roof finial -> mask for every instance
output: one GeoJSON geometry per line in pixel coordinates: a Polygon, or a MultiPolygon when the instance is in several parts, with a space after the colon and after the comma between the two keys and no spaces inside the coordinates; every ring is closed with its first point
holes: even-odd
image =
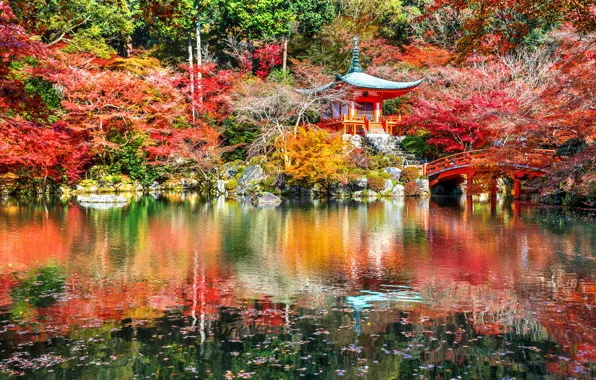
{"type": "Polygon", "coordinates": [[[359,62],[358,37],[354,37],[354,41],[353,56],[352,61],[348,74],[356,72],[363,72],[363,70],[359,62]]]}

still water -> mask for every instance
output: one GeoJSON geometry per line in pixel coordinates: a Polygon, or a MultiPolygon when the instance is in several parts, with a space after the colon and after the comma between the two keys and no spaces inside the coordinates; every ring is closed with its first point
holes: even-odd
{"type": "Polygon", "coordinates": [[[202,200],[198,195],[167,195],[159,198],[139,197],[123,208],[101,209],[83,208],[74,200],[42,200],[25,202],[12,199],[0,202],[0,379],[16,376],[50,379],[210,378],[307,379],[357,378],[376,379],[421,378],[443,379],[562,378],[592,378],[596,376],[596,227],[594,214],[499,200],[499,204],[479,203],[467,206],[465,200],[432,199],[390,200],[366,204],[351,202],[290,202],[278,208],[256,208],[245,201],[202,200]]]}

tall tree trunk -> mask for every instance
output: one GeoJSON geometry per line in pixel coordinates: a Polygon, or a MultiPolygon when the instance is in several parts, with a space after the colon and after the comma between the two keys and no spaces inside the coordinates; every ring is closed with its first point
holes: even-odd
{"type": "Polygon", "coordinates": [[[194,97],[195,87],[194,72],[193,51],[192,42],[192,38],[190,35],[188,38],[188,49],[189,59],[190,81],[191,97],[192,119],[192,123],[194,127],[196,123],[196,113],[194,97]]]}
{"type": "Polygon", "coordinates": [[[198,98],[199,104],[202,103],[203,96],[202,91],[202,83],[201,85],[202,74],[201,70],[202,64],[201,37],[201,33],[200,31],[201,25],[199,7],[197,4],[197,10],[196,33],[196,59],[198,72],[197,73],[197,88],[198,98]]]}
{"type": "Polygon", "coordinates": [[[126,46],[126,57],[129,58],[132,56],[133,50],[132,38],[129,34],[127,37],[126,46]]]}
{"type": "Polygon", "coordinates": [[[287,56],[288,40],[289,39],[285,38],[283,44],[283,54],[282,69],[284,74],[285,74],[287,66],[287,56]]]}

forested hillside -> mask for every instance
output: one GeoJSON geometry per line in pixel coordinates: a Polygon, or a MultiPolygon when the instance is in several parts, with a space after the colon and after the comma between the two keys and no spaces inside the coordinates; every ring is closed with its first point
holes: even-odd
{"type": "Polygon", "coordinates": [[[17,0],[0,2],[0,183],[9,191],[50,191],[61,185],[71,186],[91,178],[117,182],[135,181],[145,186],[184,177],[209,185],[217,180],[226,161],[258,162],[295,182],[349,182],[363,165],[359,154],[342,155],[340,143],[316,128],[324,97],[304,96],[294,89],[316,87],[331,81],[336,73],[345,73],[351,58],[353,36],[359,36],[362,63],[367,72],[382,78],[407,81],[425,77],[425,83],[409,95],[384,104],[385,113],[402,115],[401,123],[409,137],[402,143],[408,152],[429,160],[462,151],[499,146],[499,157],[531,148],[557,149],[559,161],[539,183],[542,193],[572,193],[590,206],[596,199],[596,78],[596,6],[593,0],[418,0],[125,0],[113,1],[91,0],[17,0]],[[316,176],[307,175],[314,164],[324,166],[316,176]],[[316,146],[320,156],[303,147],[316,146]]]}

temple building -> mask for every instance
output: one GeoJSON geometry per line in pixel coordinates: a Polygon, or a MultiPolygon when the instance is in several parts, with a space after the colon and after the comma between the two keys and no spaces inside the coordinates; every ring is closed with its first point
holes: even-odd
{"type": "Polygon", "coordinates": [[[396,82],[375,77],[364,72],[360,64],[357,36],[354,40],[353,58],[349,69],[346,75],[337,75],[334,81],[321,87],[310,90],[299,90],[303,93],[315,91],[319,92],[338,86],[348,86],[351,96],[347,102],[334,102],[326,106],[321,115],[321,126],[326,129],[347,134],[362,135],[371,133],[380,134],[401,135],[401,128],[397,127],[399,116],[383,116],[383,101],[404,95],[411,91],[422,83],[423,79],[411,82],[396,82]]]}

